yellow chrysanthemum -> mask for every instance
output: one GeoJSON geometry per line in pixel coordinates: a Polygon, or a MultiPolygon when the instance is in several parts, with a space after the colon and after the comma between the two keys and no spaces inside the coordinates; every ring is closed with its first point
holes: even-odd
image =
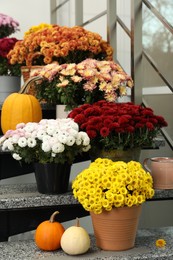
{"type": "Polygon", "coordinates": [[[161,247],[165,247],[166,243],[167,242],[163,239],[157,239],[155,245],[156,243],[156,247],[163,248],[161,247]]]}
{"type": "Polygon", "coordinates": [[[43,23],[39,24],[40,25],[30,27],[28,31],[25,32],[24,36],[26,36],[37,31],[41,30],[45,28],[50,28],[53,26],[50,24],[43,23]]]}
{"type": "Polygon", "coordinates": [[[99,158],[92,162],[89,167],[81,172],[72,183],[73,193],[75,197],[83,206],[86,210],[95,212],[96,214],[100,214],[103,209],[108,211],[112,209],[112,207],[122,207],[126,206],[131,207],[134,205],[139,205],[146,201],[146,199],[150,198],[154,195],[153,182],[152,177],[151,179],[149,174],[142,169],[140,163],[132,161],[130,163],[120,162],[122,161],[114,162],[108,159],[102,158],[104,159],[99,158]]]}

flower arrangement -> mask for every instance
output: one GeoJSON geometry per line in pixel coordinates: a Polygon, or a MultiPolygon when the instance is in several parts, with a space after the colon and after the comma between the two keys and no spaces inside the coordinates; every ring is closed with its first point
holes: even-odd
{"type": "Polygon", "coordinates": [[[110,102],[115,102],[117,98],[121,96],[126,95],[126,88],[132,88],[133,82],[130,76],[126,74],[120,66],[113,61],[108,61],[104,60],[100,61],[95,59],[87,59],[77,64],[73,63],[60,65],[55,63],[50,64],[41,69],[34,72],[33,76],[41,75],[42,79],[36,86],[37,99],[44,100],[48,103],[57,104],[66,104],[66,110],[70,110],[82,104],[87,103],[93,103],[99,100],[103,100],[104,99],[110,102]]]}
{"type": "Polygon", "coordinates": [[[131,207],[134,205],[139,205],[143,203],[148,199],[152,198],[154,194],[153,181],[151,175],[143,169],[141,164],[139,162],[133,161],[126,163],[122,161],[113,162],[112,160],[104,158],[98,158],[90,164],[88,168],[79,173],[72,183],[72,186],[74,197],[81,203],[85,210],[93,212],[96,214],[100,214],[104,210],[109,211],[113,208],[126,207],[124,206],[131,207]]]}
{"type": "Polygon", "coordinates": [[[7,56],[9,51],[14,48],[15,43],[19,40],[15,38],[10,38],[6,37],[1,39],[0,40],[0,75],[11,76],[19,76],[21,75],[20,64],[15,64],[13,65],[9,63],[7,56]]]}
{"type": "Polygon", "coordinates": [[[27,30],[24,34],[24,36],[26,36],[37,31],[41,30],[45,28],[51,28],[54,26],[52,24],[42,23],[40,24],[35,26],[31,26],[28,30],[28,32],[27,30]]]}
{"type": "Polygon", "coordinates": [[[19,31],[19,25],[18,21],[7,15],[0,13],[0,38],[3,38],[9,36],[14,33],[18,31],[19,31]]]}
{"type": "Polygon", "coordinates": [[[22,41],[16,43],[15,47],[10,52],[8,56],[11,64],[19,63],[24,66],[40,65],[44,65],[52,63],[53,61],[57,61],[60,64],[65,63],[69,63],[73,62],[77,63],[87,58],[91,58],[111,60],[112,59],[113,51],[112,47],[105,41],[102,38],[99,34],[91,32],[79,26],[72,27],[72,28],[64,26],[54,25],[49,27],[47,26],[40,30],[37,30],[32,33],[27,33],[22,41]]]}
{"type": "Polygon", "coordinates": [[[5,135],[0,138],[0,144],[3,151],[7,150],[11,152],[14,159],[18,160],[22,160],[27,163],[36,162],[45,163],[49,163],[54,162],[63,164],[65,162],[72,163],[75,158],[75,156],[83,152],[87,152],[90,148],[90,140],[88,136],[85,132],[79,131],[78,125],[71,119],[42,119],[39,123],[35,123],[31,122],[25,124],[21,123],[17,125],[15,130],[8,130],[5,135]]]}
{"type": "Polygon", "coordinates": [[[68,117],[73,118],[75,122],[79,125],[81,131],[85,131],[91,139],[91,146],[96,147],[100,150],[105,150],[109,151],[113,149],[118,149],[125,150],[130,148],[141,147],[151,147],[153,140],[157,135],[162,127],[167,126],[167,123],[162,116],[155,115],[152,109],[148,107],[143,107],[140,105],[136,105],[132,103],[113,103],[103,100],[90,104],[85,104],[79,107],[74,109],[69,113],[68,117]]]}

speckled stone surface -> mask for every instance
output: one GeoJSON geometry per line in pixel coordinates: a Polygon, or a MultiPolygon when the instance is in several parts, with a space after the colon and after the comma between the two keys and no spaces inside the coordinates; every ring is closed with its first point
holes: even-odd
{"type": "MultiPolygon", "coordinates": [[[[35,183],[31,184],[18,184],[0,185],[0,209],[25,208],[28,207],[51,206],[58,205],[65,205],[78,204],[78,203],[73,196],[72,192],[68,192],[64,194],[52,195],[47,195],[38,193],[37,188],[35,183]]],[[[156,190],[155,193],[154,200],[167,199],[173,199],[173,190],[156,190]]]]}
{"type": "Polygon", "coordinates": [[[166,227],[168,228],[148,229],[139,230],[136,239],[135,247],[129,250],[116,252],[117,251],[105,251],[101,250],[96,246],[95,239],[93,235],[91,237],[91,248],[86,254],[78,256],[70,256],[66,254],[60,249],[56,251],[52,252],[45,252],[38,249],[33,240],[24,241],[8,242],[0,242],[0,260],[28,260],[45,259],[54,260],[58,259],[67,260],[75,259],[90,260],[96,259],[105,260],[114,260],[135,260],[146,259],[150,260],[154,259],[165,260],[169,260],[173,259],[173,252],[172,248],[173,240],[173,227],[166,227]],[[155,242],[158,238],[162,238],[166,240],[166,244],[165,248],[160,249],[155,246],[155,242]]]}
{"type": "Polygon", "coordinates": [[[65,205],[78,204],[78,203],[74,198],[71,192],[68,192],[64,194],[52,195],[50,195],[40,194],[37,190],[36,184],[17,184],[15,185],[11,184],[9,185],[0,185],[0,209],[22,208],[31,207],[51,206],[56,205],[65,205]]]}
{"type": "MultiPolygon", "coordinates": [[[[52,260],[59,259],[81,259],[85,260],[102,259],[128,260],[147,259],[149,260],[156,259],[164,260],[169,259],[173,259],[173,252],[172,248],[173,242],[173,227],[168,228],[164,228],[139,230],[136,240],[135,246],[133,249],[121,252],[109,252],[100,250],[96,245],[94,236],[91,236],[92,246],[87,254],[80,256],[68,256],[61,250],[53,252],[43,252],[37,248],[33,240],[9,242],[0,242],[0,260],[13,260],[28,259],[32,260],[39,259],[48,259],[52,260]],[[167,243],[166,247],[163,249],[156,248],[155,241],[160,238],[164,238],[167,243]]],[[[38,193],[35,182],[34,184],[18,184],[0,185],[0,210],[18,208],[34,207],[56,205],[65,205],[78,204],[70,191],[64,194],[52,195],[46,195],[38,193]]],[[[156,190],[155,193],[154,200],[173,199],[173,190],[156,190]]]]}

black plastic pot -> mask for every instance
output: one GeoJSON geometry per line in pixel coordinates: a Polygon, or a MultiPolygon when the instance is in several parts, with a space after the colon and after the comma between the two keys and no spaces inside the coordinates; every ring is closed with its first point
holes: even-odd
{"type": "Polygon", "coordinates": [[[44,164],[40,163],[34,163],[35,176],[36,178],[37,188],[39,193],[48,194],[57,194],[64,193],[68,191],[70,173],[71,169],[71,165],[67,163],[63,164],[51,163],[44,164]]]}

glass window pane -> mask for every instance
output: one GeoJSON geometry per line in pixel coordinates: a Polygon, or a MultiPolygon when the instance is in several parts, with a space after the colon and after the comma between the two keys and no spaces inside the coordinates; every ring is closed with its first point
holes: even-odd
{"type": "MultiPolygon", "coordinates": [[[[173,79],[172,75],[173,61],[172,57],[173,53],[173,36],[169,30],[163,26],[163,25],[148,8],[144,5],[143,11],[144,16],[143,25],[143,45],[144,47],[147,52],[155,62],[156,63],[159,70],[169,82],[173,85],[173,79]]],[[[144,79],[147,78],[147,75],[144,75],[144,79]]],[[[155,84],[157,85],[157,79],[154,79],[156,80],[155,84]]],[[[172,6],[172,11],[173,9],[173,4],[172,6]]],[[[163,1],[159,1],[159,3],[161,2],[163,1]]]]}
{"type": "MultiPolygon", "coordinates": [[[[143,98],[146,103],[154,110],[156,114],[161,115],[165,118],[168,123],[168,127],[164,128],[173,141],[173,124],[172,120],[173,100],[173,94],[171,90],[170,90],[166,81],[173,87],[173,78],[172,74],[173,62],[173,35],[155,15],[144,3],[143,6],[143,35],[142,40],[144,49],[148,55],[149,55],[156,66],[159,72],[155,71],[155,70],[148,60],[144,56],[143,61],[144,68],[143,73],[143,98]],[[166,80],[165,82],[160,76],[161,74],[166,80]]],[[[173,25],[173,0],[151,0],[149,1],[156,9],[169,23],[173,25]]]]}

